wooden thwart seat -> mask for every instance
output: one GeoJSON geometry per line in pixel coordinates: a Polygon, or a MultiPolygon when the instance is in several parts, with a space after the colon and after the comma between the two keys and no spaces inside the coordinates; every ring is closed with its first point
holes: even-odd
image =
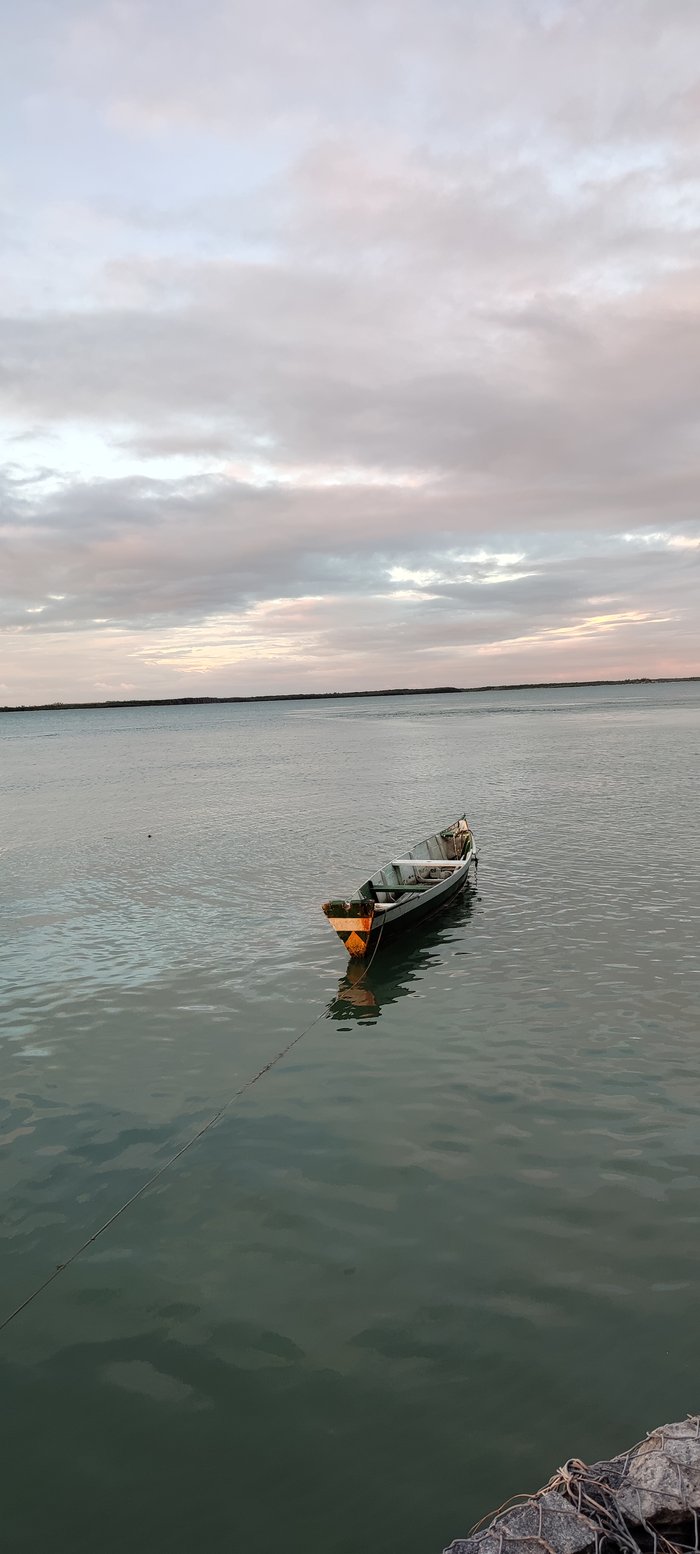
{"type": "Polygon", "coordinates": [[[437,881],[430,882],[419,882],[411,884],[404,882],[382,888],[380,886],[380,893],[385,893],[392,896],[414,891],[424,891],[433,888],[437,881]]]}
{"type": "Polygon", "coordinates": [[[377,895],[388,895],[391,897],[407,893],[431,891],[439,881],[434,879],[429,881],[399,882],[395,885],[380,886],[376,887],[377,895]]]}
{"type": "Polygon", "coordinates": [[[410,859],[403,859],[393,860],[393,866],[396,868],[404,868],[427,869],[434,868],[455,870],[462,865],[463,860],[427,859],[422,859],[412,858],[410,859]]]}

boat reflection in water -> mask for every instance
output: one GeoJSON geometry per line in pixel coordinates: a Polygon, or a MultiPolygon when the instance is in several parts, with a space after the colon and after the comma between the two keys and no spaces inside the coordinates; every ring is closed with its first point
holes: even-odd
{"type": "Polygon", "coordinates": [[[346,1027],[352,1021],[377,1023],[384,1007],[415,993],[417,984],[444,959],[444,951],[461,938],[462,931],[470,918],[477,898],[475,886],[467,885],[458,901],[430,920],[404,933],[399,940],[380,948],[374,959],[367,965],[362,961],[351,961],[344,976],[340,979],[336,995],[328,1005],[329,1018],[346,1027]]]}

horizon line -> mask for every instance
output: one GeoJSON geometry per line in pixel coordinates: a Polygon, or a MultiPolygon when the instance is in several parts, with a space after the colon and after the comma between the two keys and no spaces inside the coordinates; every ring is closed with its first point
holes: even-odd
{"type": "Polygon", "coordinates": [[[480,694],[497,691],[540,689],[550,690],[607,686],[618,686],[700,682],[700,674],[679,676],[630,676],[621,678],[505,683],[476,686],[403,687],[362,690],[272,692],[249,695],[158,697],[133,698],[98,701],[1,705],[0,713],[114,709],[148,707],[205,705],[331,699],[349,699],[419,695],[480,694]]]}

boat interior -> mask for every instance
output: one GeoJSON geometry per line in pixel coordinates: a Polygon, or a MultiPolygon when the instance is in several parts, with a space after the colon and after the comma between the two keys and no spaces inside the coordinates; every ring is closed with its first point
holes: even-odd
{"type": "Polygon", "coordinates": [[[397,859],[386,865],[360,887],[359,897],[375,901],[375,908],[382,909],[410,894],[428,891],[465,866],[473,844],[472,834],[466,818],[462,819],[418,844],[403,858],[397,859]]]}

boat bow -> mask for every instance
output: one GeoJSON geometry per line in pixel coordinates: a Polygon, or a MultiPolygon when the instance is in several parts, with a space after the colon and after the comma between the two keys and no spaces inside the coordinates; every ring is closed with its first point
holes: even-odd
{"type": "Polygon", "coordinates": [[[338,934],[351,958],[359,959],[365,956],[375,914],[375,903],[365,899],[346,900],[334,899],[323,903],[323,910],[331,925],[338,934]]]}

